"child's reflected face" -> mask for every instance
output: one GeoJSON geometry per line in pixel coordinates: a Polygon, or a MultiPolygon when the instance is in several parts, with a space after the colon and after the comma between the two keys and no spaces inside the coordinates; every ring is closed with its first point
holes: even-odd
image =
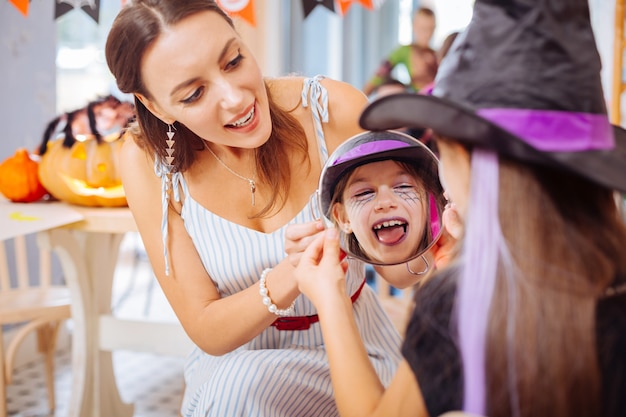
{"type": "Polygon", "coordinates": [[[357,168],[351,173],[342,195],[341,202],[334,205],[333,212],[339,226],[346,233],[353,233],[359,244],[372,260],[384,263],[399,263],[414,255],[417,246],[422,239],[426,220],[426,194],[422,183],[396,161],[388,160],[366,164],[357,168]]]}

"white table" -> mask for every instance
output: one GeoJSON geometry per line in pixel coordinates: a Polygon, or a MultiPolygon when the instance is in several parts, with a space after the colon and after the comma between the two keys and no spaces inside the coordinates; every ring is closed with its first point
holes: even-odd
{"type": "Polygon", "coordinates": [[[54,250],[60,260],[72,297],[72,316],[74,324],[72,339],[72,395],[69,408],[69,417],[129,417],[133,415],[133,406],[122,401],[116,384],[111,351],[117,349],[148,351],[161,354],[184,355],[191,349],[192,344],[178,323],[160,323],[119,319],[111,314],[112,284],[121,241],[127,232],[136,231],[136,225],[128,208],[89,208],[70,205],[61,202],[16,204],[0,200],[1,240],[17,235],[37,232],[38,245],[54,250]]]}

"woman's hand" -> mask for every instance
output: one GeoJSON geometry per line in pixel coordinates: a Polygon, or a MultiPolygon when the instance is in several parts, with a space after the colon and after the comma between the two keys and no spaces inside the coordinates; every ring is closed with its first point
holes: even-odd
{"type": "Polygon", "coordinates": [[[339,244],[339,236],[336,228],[331,228],[322,233],[318,234],[301,255],[299,264],[295,270],[294,275],[298,283],[299,290],[309,298],[319,310],[321,301],[333,299],[335,294],[345,295],[345,275],[347,267],[347,261],[343,261],[344,256],[339,244]]]}
{"type": "Polygon", "coordinates": [[[285,251],[289,262],[293,267],[297,267],[303,252],[316,237],[325,229],[321,219],[313,222],[294,224],[288,226],[285,233],[285,251]]]}

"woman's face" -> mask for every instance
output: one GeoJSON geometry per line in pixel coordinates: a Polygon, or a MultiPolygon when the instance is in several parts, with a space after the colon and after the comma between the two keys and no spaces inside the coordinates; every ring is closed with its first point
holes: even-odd
{"type": "Polygon", "coordinates": [[[384,263],[400,263],[415,255],[416,249],[423,237],[427,220],[426,207],[426,194],[421,183],[400,164],[392,160],[388,160],[368,164],[358,167],[351,173],[342,197],[342,203],[336,203],[332,210],[340,228],[347,233],[353,233],[363,250],[373,260],[384,263]]]}
{"type": "Polygon", "coordinates": [[[261,72],[254,58],[233,28],[218,13],[208,11],[195,14],[166,29],[147,50],[142,60],[141,74],[147,90],[152,97],[138,96],[148,109],[167,124],[176,121],[183,124],[203,139],[223,145],[245,148],[255,148],[266,142],[271,132],[271,122],[267,95],[261,72]]]}

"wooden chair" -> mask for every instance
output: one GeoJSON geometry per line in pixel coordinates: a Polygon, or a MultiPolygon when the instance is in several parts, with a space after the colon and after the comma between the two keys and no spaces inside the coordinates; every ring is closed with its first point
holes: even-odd
{"type": "Polygon", "coordinates": [[[39,250],[39,282],[32,285],[29,278],[27,249],[25,236],[19,236],[13,239],[14,259],[13,268],[9,267],[8,245],[0,240],[0,408],[0,417],[7,416],[6,385],[11,384],[17,349],[30,332],[36,331],[38,351],[44,355],[49,406],[51,411],[55,408],[54,373],[54,360],[58,330],[62,322],[71,317],[69,289],[65,286],[51,285],[51,253],[46,250],[39,250]],[[19,325],[4,350],[3,336],[2,329],[4,325],[19,325]],[[12,283],[10,271],[14,271],[12,283]]]}

